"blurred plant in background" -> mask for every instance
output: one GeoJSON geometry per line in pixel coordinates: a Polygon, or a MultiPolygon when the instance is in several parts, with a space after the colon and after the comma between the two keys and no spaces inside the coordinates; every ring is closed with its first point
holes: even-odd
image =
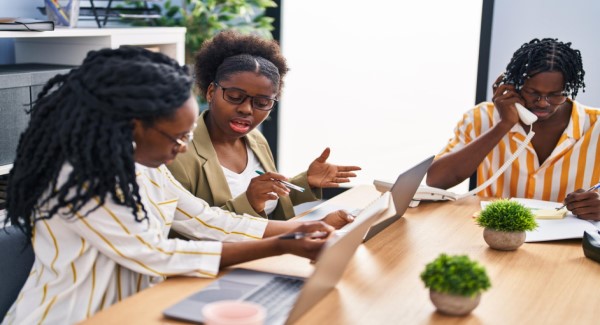
{"type": "MultiPolygon", "coordinates": [[[[211,38],[222,30],[232,29],[245,33],[252,33],[267,38],[272,38],[274,18],[265,16],[265,9],[278,6],[274,0],[180,0],[180,5],[174,4],[175,1],[167,0],[160,6],[157,2],[150,5],[161,12],[161,18],[147,20],[135,22],[134,25],[153,26],[181,26],[187,28],[186,37],[186,64],[193,64],[193,55],[200,47],[204,41],[211,38]]],[[[146,8],[149,4],[144,1],[131,1],[127,4],[140,8],[146,8]]]]}

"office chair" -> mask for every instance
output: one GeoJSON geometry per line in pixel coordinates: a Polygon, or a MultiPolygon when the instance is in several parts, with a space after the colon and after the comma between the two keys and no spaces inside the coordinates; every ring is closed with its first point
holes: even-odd
{"type": "Polygon", "coordinates": [[[23,232],[16,227],[12,226],[8,226],[4,228],[0,228],[0,262],[0,289],[2,293],[0,296],[0,323],[4,318],[6,313],[13,304],[25,282],[28,277],[34,261],[34,252],[30,241],[23,232]]]}

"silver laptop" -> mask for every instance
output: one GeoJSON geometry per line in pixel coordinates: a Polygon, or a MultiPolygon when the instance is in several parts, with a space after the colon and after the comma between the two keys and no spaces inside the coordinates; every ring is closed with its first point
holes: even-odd
{"type": "MultiPolygon", "coordinates": [[[[431,156],[398,176],[395,182],[391,187],[390,191],[392,196],[396,213],[389,218],[385,218],[381,220],[377,220],[369,229],[365,236],[364,241],[368,240],[377,234],[397,220],[400,219],[407,209],[435,156],[431,156]]],[[[344,209],[343,206],[327,204],[297,219],[299,221],[320,220],[329,213],[337,210],[344,209]]],[[[351,211],[352,214],[356,215],[357,211],[351,211]]]]}
{"type": "Polygon", "coordinates": [[[266,307],[267,311],[266,324],[288,324],[296,321],[330,291],[336,285],[357,248],[361,243],[368,229],[390,205],[390,193],[385,193],[370,205],[361,211],[352,225],[344,235],[335,235],[327,241],[320,254],[312,274],[308,279],[297,277],[238,268],[231,271],[218,279],[205,288],[163,311],[164,316],[175,319],[200,323],[204,322],[201,312],[204,305],[211,302],[222,300],[242,300],[256,302],[266,307]]]}

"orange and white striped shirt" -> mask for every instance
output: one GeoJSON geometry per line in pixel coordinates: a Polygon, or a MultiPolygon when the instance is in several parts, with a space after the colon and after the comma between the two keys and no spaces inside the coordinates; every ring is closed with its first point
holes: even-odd
{"type": "MultiPolygon", "coordinates": [[[[562,202],[567,194],[581,188],[586,189],[597,183],[600,179],[600,123],[596,123],[600,114],[600,110],[584,106],[574,100],[571,119],[550,156],[541,165],[531,142],[526,149],[498,179],[477,195],[491,197],[517,197],[562,202]]],[[[437,157],[459,150],[482,134],[486,132],[501,119],[493,103],[485,102],[465,113],[455,129],[455,135],[437,157]]],[[[517,124],[509,131],[479,165],[477,169],[477,185],[481,184],[493,175],[516,150],[526,137],[526,132],[521,125],[517,124]]]]}
{"type": "MultiPolygon", "coordinates": [[[[143,206],[147,212],[148,220],[136,222],[130,208],[118,204],[108,197],[105,204],[84,217],[85,213],[95,206],[98,201],[89,202],[74,216],[65,209],[50,219],[37,221],[34,227],[33,244],[35,259],[30,275],[16,301],[6,315],[2,324],[72,324],[83,320],[119,301],[153,284],[163,280],[165,276],[178,274],[202,277],[214,277],[218,272],[222,246],[221,241],[255,240],[262,237],[268,220],[247,215],[241,216],[213,207],[189,193],[176,181],[165,166],[149,168],[136,164],[136,174],[143,206]],[[212,239],[208,240],[187,241],[167,238],[171,226],[187,235],[212,239]]],[[[66,164],[59,176],[58,184],[64,183],[73,168],[66,164]]]]}

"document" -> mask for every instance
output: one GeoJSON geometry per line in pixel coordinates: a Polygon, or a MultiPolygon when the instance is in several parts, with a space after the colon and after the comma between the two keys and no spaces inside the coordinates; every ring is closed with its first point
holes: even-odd
{"type": "Polygon", "coordinates": [[[520,203],[531,210],[533,214],[537,220],[542,219],[563,219],[568,212],[566,208],[562,208],[558,210],[562,205],[561,203],[550,201],[546,201],[533,199],[519,198],[511,198],[511,201],[515,201],[520,203]]]}

